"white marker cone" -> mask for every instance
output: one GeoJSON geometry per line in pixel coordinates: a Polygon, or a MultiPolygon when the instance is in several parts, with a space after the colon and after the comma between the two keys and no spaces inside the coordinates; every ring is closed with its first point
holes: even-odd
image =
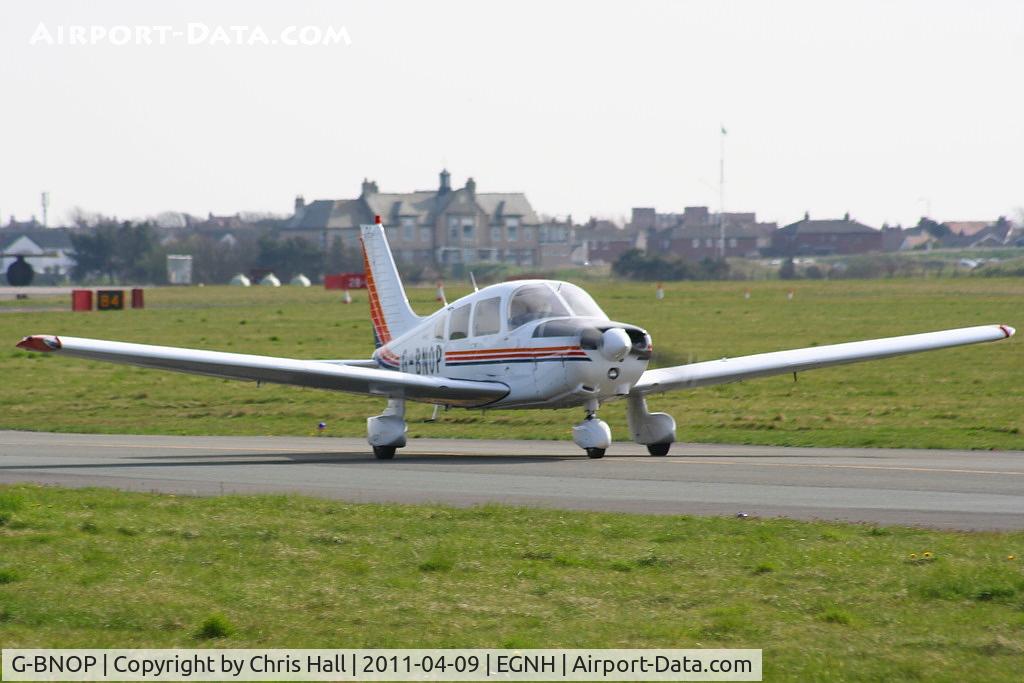
{"type": "Polygon", "coordinates": [[[345,291],[344,289],[343,302],[345,304],[351,304],[352,302],[352,298],[350,293],[348,289],[346,289],[345,291]]]}

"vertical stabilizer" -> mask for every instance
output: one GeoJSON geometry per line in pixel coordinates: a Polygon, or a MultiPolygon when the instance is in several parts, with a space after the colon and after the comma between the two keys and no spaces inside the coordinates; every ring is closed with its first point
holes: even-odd
{"type": "Polygon", "coordinates": [[[362,225],[360,229],[370,306],[370,311],[375,333],[380,344],[385,344],[406,332],[422,320],[413,312],[406,297],[396,265],[388,243],[384,228],[378,215],[375,225],[362,225]]]}

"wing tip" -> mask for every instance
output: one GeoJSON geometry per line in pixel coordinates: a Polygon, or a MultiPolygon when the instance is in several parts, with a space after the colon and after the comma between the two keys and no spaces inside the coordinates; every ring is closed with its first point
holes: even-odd
{"type": "Polygon", "coordinates": [[[62,345],[58,337],[50,335],[32,335],[24,337],[21,341],[16,344],[16,347],[32,351],[47,352],[55,351],[60,349],[62,345]]]}
{"type": "Polygon", "coordinates": [[[999,329],[1003,332],[1005,338],[1011,337],[1015,334],[1016,330],[1011,326],[1003,324],[998,325],[999,329]]]}

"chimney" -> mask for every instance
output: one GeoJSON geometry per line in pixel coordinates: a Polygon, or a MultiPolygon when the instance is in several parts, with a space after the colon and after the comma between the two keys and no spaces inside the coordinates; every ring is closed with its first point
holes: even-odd
{"type": "Polygon", "coordinates": [[[305,206],[305,201],[303,195],[296,195],[294,202],[294,212],[297,214],[303,210],[305,206]]]}
{"type": "Polygon", "coordinates": [[[371,194],[375,194],[379,192],[378,186],[376,181],[369,181],[368,179],[364,178],[361,189],[361,196],[365,196],[371,194]]]}
{"type": "Polygon", "coordinates": [[[450,173],[444,168],[440,173],[440,180],[439,193],[446,193],[451,190],[450,177],[450,173]]]}
{"type": "Polygon", "coordinates": [[[809,211],[805,211],[804,218],[803,220],[805,221],[809,221],[809,211]]]}
{"type": "Polygon", "coordinates": [[[849,222],[850,220],[850,216],[849,212],[846,212],[844,216],[844,221],[849,222]]]}
{"type": "Polygon", "coordinates": [[[467,192],[471,198],[475,197],[476,184],[473,177],[468,178],[466,183],[465,188],[467,192]]]}

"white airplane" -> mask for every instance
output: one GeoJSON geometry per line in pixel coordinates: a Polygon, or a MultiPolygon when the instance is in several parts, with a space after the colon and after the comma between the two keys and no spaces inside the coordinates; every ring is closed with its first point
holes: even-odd
{"type": "Polygon", "coordinates": [[[26,336],[17,346],[24,349],[217,377],[320,388],[387,398],[384,414],[367,419],[369,442],[377,459],[391,459],[406,442],[405,401],[419,401],[447,407],[508,409],[582,407],[586,416],[572,431],[574,441],[592,458],[601,458],[612,441],[609,426],[597,417],[599,405],[625,398],[631,438],[655,456],[665,456],[676,437],[676,423],[669,414],[648,411],[646,396],[667,391],[692,388],[1007,338],[1016,331],[1007,325],[989,325],[728,358],[649,370],[653,340],[642,327],[612,321],[582,288],[564,281],[529,280],[500,283],[480,289],[425,317],[415,314],[408,302],[379,217],[374,225],[360,226],[372,322],[379,345],[368,360],[303,360],[47,335],[26,336]]]}

